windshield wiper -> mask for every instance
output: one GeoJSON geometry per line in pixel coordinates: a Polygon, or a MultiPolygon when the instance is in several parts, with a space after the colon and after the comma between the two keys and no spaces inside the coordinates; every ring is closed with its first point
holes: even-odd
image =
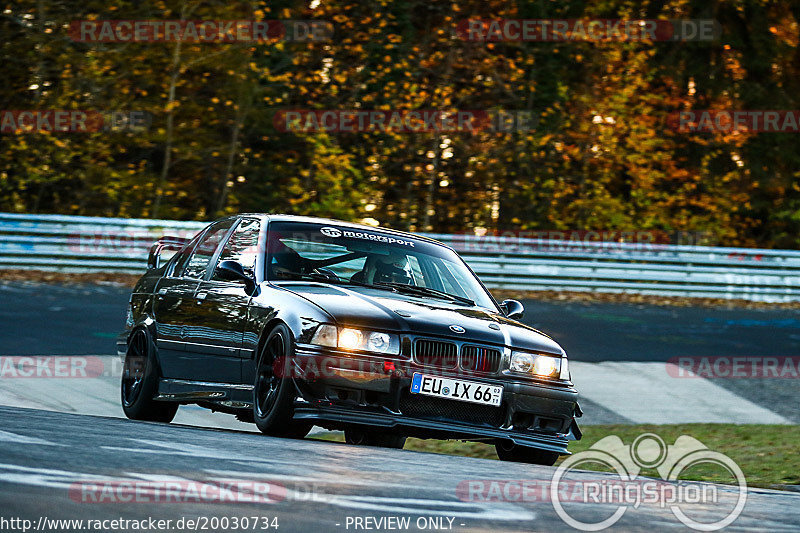
{"type": "Polygon", "coordinates": [[[394,282],[376,282],[374,286],[383,286],[390,287],[400,292],[425,296],[442,298],[460,302],[471,306],[475,306],[475,302],[469,298],[455,295],[431,288],[394,282]]]}

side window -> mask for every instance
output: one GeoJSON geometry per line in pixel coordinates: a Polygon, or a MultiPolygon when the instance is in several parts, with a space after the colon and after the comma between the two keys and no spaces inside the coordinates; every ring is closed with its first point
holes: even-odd
{"type": "MultiPolygon", "coordinates": [[[[244,219],[237,227],[220,254],[219,261],[228,260],[234,260],[240,263],[248,274],[252,277],[254,273],[258,251],[258,243],[260,228],[260,221],[251,219],[244,219]]],[[[216,268],[211,280],[222,280],[216,275],[216,268]]]]}
{"type": "Polygon", "coordinates": [[[178,252],[174,258],[173,265],[170,275],[172,277],[180,277],[187,263],[191,253],[202,233],[202,231],[195,235],[189,243],[185,245],[183,249],[178,252]]]}
{"type": "Polygon", "coordinates": [[[234,220],[230,219],[218,223],[210,228],[199,243],[190,257],[183,273],[183,277],[198,279],[203,279],[210,261],[222,239],[233,224],[234,220]]]}

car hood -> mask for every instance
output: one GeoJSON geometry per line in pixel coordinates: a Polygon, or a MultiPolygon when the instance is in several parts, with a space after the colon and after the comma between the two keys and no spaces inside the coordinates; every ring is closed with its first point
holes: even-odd
{"type": "Polygon", "coordinates": [[[477,307],[468,307],[433,298],[425,298],[364,287],[348,287],[312,282],[281,282],[279,286],[313,303],[330,315],[337,325],[451,338],[457,340],[465,340],[562,355],[564,351],[554,340],[537,330],[497,313],[477,307]],[[457,333],[451,330],[450,325],[464,327],[464,333],[457,333]]]}

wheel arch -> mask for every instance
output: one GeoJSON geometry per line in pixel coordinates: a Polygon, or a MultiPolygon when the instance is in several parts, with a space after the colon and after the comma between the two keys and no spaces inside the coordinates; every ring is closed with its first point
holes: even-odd
{"type": "Polygon", "coordinates": [[[159,376],[163,375],[157,342],[156,327],[155,321],[148,315],[143,315],[142,318],[133,325],[128,333],[126,340],[126,345],[137,331],[142,330],[146,331],[149,337],[153,351],[153,354],[159,376]]]}
{"type": "Polygon", "coordinates": [[[278,316],[274,316],[265,323],[261,330],[255,353],[254,354],[254,359],[256,363],[263,348],[267,338],[274,328],[281,324],[286,325],[292,334],[290,341],[294,344],[297,342],[295,337],[296,333],[289,324],[287,324],[283,317],[278,316]]]}

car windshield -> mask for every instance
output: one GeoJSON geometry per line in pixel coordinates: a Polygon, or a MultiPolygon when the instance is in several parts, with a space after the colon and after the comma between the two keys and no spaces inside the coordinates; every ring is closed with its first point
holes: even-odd
{"type": "Polygon", "coordinates": [[[310,280],[356,286],[367,286],[398,293],[445,300],[466,305],[476,305],[497,311],[494,301],[458,255],[446,247],[412,237],[373,230],[321,224],[294,222],[270,222],[267,267],[267,278],[272,281],[287,280],[310,280]]]}

